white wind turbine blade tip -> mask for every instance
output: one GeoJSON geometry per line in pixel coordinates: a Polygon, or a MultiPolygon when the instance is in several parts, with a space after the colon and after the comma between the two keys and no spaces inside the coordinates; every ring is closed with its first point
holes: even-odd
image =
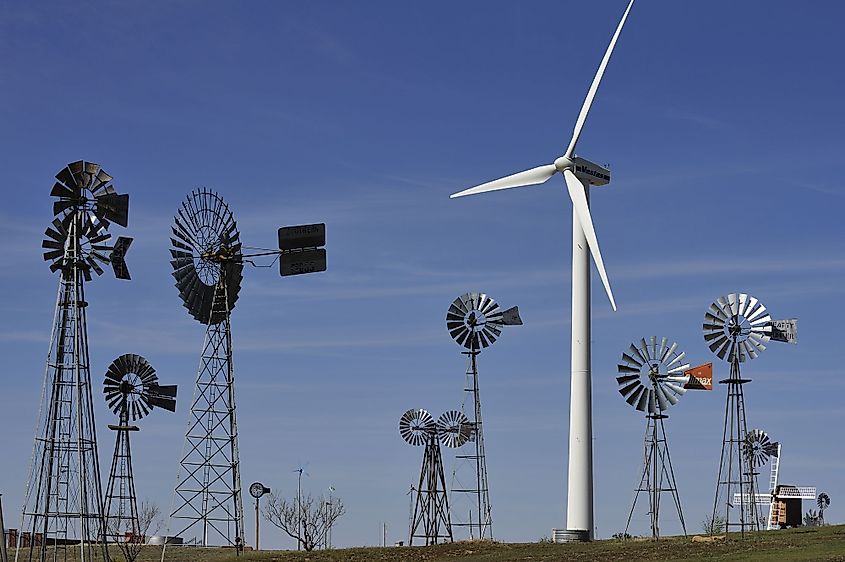
{"type": "Polygon", "coordinates": [[[557,169],[553,163],[548,165],[541,166],[488,182],[450,195],[450,198],[456,198],[485,192],[540,184],[544,183],[556,173],[557,169]]]}
{"type": "Polygon", "coordinates": [[[566,158],[570,158],[573,154],[588,114],[608,63],[622,29],[625,23],[634,1],[630,1],[621,19],[602,60],[592,83],[583,104],[574,128],[572,137],[565,153],[566,158]]]}
{"type": "Polygon", "coordinates": [[[587,200],[584,186],[571,170],[565,169],[563,173],[571,200],[586,238],[592,256],[613,310],[617,311],[617,307],[612,292],[599,247],[587,200]]]}

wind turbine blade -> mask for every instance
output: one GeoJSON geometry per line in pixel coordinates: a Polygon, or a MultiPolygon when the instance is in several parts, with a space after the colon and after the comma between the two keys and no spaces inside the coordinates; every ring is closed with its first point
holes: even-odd
{"type": "Polygon", "coordinates": [[[602,258],[588,205],[584,186],[571,170],[565,169],[563,173],[567,185],[568,191],[580,223],[585,235],[596,266],[614,312],[617,309],[602,258]]]}
{"type": "Polygon", "coordinates": [[[557,170],[554,164],[551,164],[543,166],[537,167],[473,187],[450,195],[450,199],[485,192],[527,186],[540,184],[544,183],[555,174],[557,170]]]}
{"type": "Polygon", "coordinates": [[[599,67],[586,97],[575,125],[570,143],[566,151],[565,155],[568,159],[573,155],[575,148],[593,101],[614,48],[634,1],[630,1],[614,34],[599,67]]]}

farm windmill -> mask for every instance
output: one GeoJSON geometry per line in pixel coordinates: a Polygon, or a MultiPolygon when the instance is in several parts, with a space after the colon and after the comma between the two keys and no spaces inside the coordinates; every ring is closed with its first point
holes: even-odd
{"type": "Polygon", "coordinates": [[[661,495],[668,492],[673,500],[681,526],[686,536],[686,529],[664,425],[668,408],[678,403],[680,397],[685,394],[689,376],[686,372],[690,366],[685,360],[685,352],[679,352],[677,343],[668,344],[668,338],[662,337],[659,344],[656,336],[652,336],[647,343],[644,337],[637,343],[632,343],[622,355],[622,362],[618,364],[617,381],[620,393],[627,403],[640,412],[645,412],[647,421],[644,442],[644,462],[640,481],[637,487],[625,530],[627,534],[640,494],[644,492],[648,496],[651,533],[654,539],[659,537],[661,495]]]}
{"type": "Polygon", "coordinates": [[[822,492],[817,496],[818,517],[820,525],[824,525],[824,511],[829,507],[830,503],[830,496],[826,493],[822,492]]]}
{"type": "Polygon", "coordinates": [[[205,326],[206,330],[189,417],[179,476],[174,495],[175,504],[169,519],[179,521],[176,536],[192,534],[197,543],[203,546],[218,544],[240,548],[244,545],[244,514],[241,484],[230,317],[240,292],[244,263],[257,256],[279,255],[281,275],[295,275],[325,270],[325,233],[325,224],[279,228],[279,250],[258,248],[252,253],[244,253],[236,221],[228,205],[219,194],[207,189],[197,189],[190,193],[177,211],[171,231],[172,272],[184,306],[192,317],[205,326]]]}
{"type": "Polygon", "coordinates": [[[767,433],[759,429],[753,429],[748,431],[743,447],[744,453],[747,458],[747,465],[751,467],[751,476],[756,478],[758,472],[766,463],[770,463],[770,477],[768,493],[757,492],[753,496],[749,493],[742,494],[735,492],[733,496],[733,506],[747,506],[753,502],[759,509],[756,514],[758,522],[762,520],[761,510],[768,508],[768,516],[766,520],[766,529],[771,530],[783,527],[801,525],[802,501],[816,499],[816,488],[812,486],[799,486],[779,484],[779,470],[783,455],[782,443],[772,442],[767,433]]]}
{"type": "Polygon", "coordinates": [[[591,319],[590,258],[591,254],[614,311],[616,306],[600,251],[589,207],[589,187],[607,185],[610,181],[610,172],[605,168],[576,155],[575,149],[611,55],[633,4],[630,0],[605,53],[582,106],[566,151],[551,164],[537,167],[473,187],[451,195],[452,198],[491,191],[542,184],[559,172],[562,174],[573,206],[571,376],[567,523],[566,540],[589,540],[593,533],[593,483],[591,361],[590,349],[591,319]]]}
{"type": "Polygon", "coordinates": [[[46,238],[42,243],[45,261],[50,262],[50,271],[60,273],[59,286],[35,440],[22,513],[22,532],[31,538],[25,548],[18,548],[15,555],[29,560],[66,559],[75,552],[87,560],[108,560],[97,441],[91,383],[86,312],[89,304],[85,296],[85,284],[104,272],[103,267],[110,264],[117,279],[130,279],[124,257],[133,239],[119,236],[112,246],[108,229],[111,223],[127,227],[129,195],[118,194],[112,184],[112,177],[97,164],[80,160],[69,164],[58,173],[50,195],[57,198],[53,205],[54,220],[45,232],[46,238]]]}
{"type": "Polygon", "coordinates": [[[757,501],[743,501],[738,504],[738,520],[731,520],[731,499],[735,490],[741,498],[756,498],[758,488],[753,456],[749,454],[749,437],[743,387],[752,380],[741,376],[740,365],[759,356],[766,348],[764,344],[770,340],[796,342],[797,321],[793,320],[785,321],[773,321],[766,308],[757,298],[745,293],[732,293],[714,300],[705,314],[703,326],[704,339],[710,349],[716,356],[730,363],[730,377],[718,382],[727,386],[727,392],[721,456],[712,516],[715,521],[720,505],[720,498],[724,501],[725,532],[729,532],[733,526],[743,533],[747,530],[760,530],[760,518],[757,514],[757,501]],[[776,322],[781,328],[774,339],[772,325],[776,322]]]}
{"type": "MultiPolygon", "coordinates": [[[[475,453],[455,455],[459,462],[466,462],[473,465],[473,483],[467,487],[452,488],[453,493],[465,494],[473,505],[468,520],[462,520],[453,525],[468,528],[471,538],[492,540],[492,510],[490,504],[478,373],[477,358],[481,351],[496,342],[504,326],[523,325],[516,306],[503,311],[495,300],[483,293],[465,293],[454,300],[447,311],[446,320],[447,329],[456,343],[467,350],[462,352],[470,358],[464,384],[465,396],[462,408],[469,421],[470,436],[475,446],[475,453]],[[471,400],[471,409],[467,407],[467,400],[471,400]],[[473,511],[476,519],[472,521],[473,511]]],[[[456,466],[453,472],[453,481],[457,480],[460,467],[456,466]]]]}
{"type": "Polygon", "coordinates": [[[469,440],[472,432],[468,419],[460,411],[447,411],[436,422],[425,409],[412,409],[407,411],[399,419],[399,433],[407,443],[414,446],[425,446],[424,453],[409,529],[409,545],[413,545],[414,538],[424,539],[426,545],[437,544],[444,541],[453,542],[453,537],[450,510],[440,447],[441,442],[448,447],[459,447],[469,440]]]}
{"type": "Polygon", "coordinates": [[[109,408],[118,416],[118,424],[107,426],[117,434],[106,493],[105,506],[106,527],[109,537],[116,541],[144,541],[144,531],[139,522],[129,433],[140,430],[137,426],[129,424],[144,417],[157,407],[175,412],[177,385],[159,386],[155,369],[143,357],[133,354],[123,354],[111,363],[105,375],[103,392],[109,408]]]}

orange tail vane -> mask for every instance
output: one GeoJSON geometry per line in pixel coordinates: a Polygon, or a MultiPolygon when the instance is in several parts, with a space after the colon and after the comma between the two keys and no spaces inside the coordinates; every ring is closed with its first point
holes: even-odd
{"type": "Polygon", "coordinates": [[[712,363],[708,363],[694,367],[684,372],[684,374],[689,376],[689,380],[684,386],[685,389],[690,390],[705,390],[709,391],[713,389],[712,382],[712,363]]]}

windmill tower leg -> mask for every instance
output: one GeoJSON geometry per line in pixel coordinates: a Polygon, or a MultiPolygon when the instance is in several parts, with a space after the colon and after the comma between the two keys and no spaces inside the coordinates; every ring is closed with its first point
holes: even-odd
{"type": "Polygon", "coordinates": [[[453,537],[450,510],[448,500],[444,471],[437,433],[432,431],[427,438],[423,461],[421,469],[409,536],[409,545],[413,545],[414,537],[424,539],[426,546],[446,541],[453,542],[453,537]]]}
{"type": "Polygon", "coordinates": [[[720,499],[724,501],[725,509],[725,533],[730,532],[731,528],[738,529],[743,536],[746,531],[760,531],[760,523],[757,513],[756,494],[757,490],[756,475],[753,464],[745,448],[748,433],[744,399],[743,385],[751,380],[741,378],[739,361],[735,356],[731,362],[731,377],[718,382],[728,385],[727,392],[721,457],[719,475],[714,502],[713,521],[719,512],[720,499]],[[737,508],[738,520],[732,518],[731,506],[737,508]],[[739,494],[740,501],[734,506],[734,492],[739,494]]]}
{"type": "Polygon", "coordinates": [[[686,530],[680,501],[666,437],[664,420],[669,416],[660,413],[647,415],[647,426],[644,438],[644,461],[641,479],[635,493],[634,499],[624,531],[628,532],[640,493],[648,494],[651,537],[657,540],[660,536],[660,511],[661,495],[665,492],[669,492],[672,497],[684,535],[686,536],[686,530]]]}
{"type": "Polygon", "coordinates": [[[234,377],[230,323],[225,278],[216,284],[213,309],[222,313],[223,320],[218,323],[208,323],[186,435],[184,452],[181,461],[180,478],[175,491],[176,506],[170,517],[180,521],[178,535],[190,540],[190,534],[203,546],[219,544],[230,546],[243,544],[244,526],[234,388],[234,377]]]}
{"type": "Polygon", "coordinates": [[[128,415],[122,411],[119,426],[108,426],[117,432],[116,441],[106,493],[105,509],[106,525],[106,532],[113,541],[142,540],[139,521],[132,463],[130,441],[130,432],[138,429],[134,426],[129,426],[128,415]]]}
{"type": "Polygon", "coordinates": [[[21,529],[31,537],[25,553],[19,548],[15,556],[30,560],[63,560],[75,555],[85,560],[108,560],[104,530],[103,505],[89,363],[83,275],[81,260],[72,258],[79,255],[81,217],[75,216],[69,229],[70,244],[68,264],[62,271],[46,372],[42,405],[28,482],[21,529]]]}
{"type": "Polygon", "coordinates": [[[679,521],[685,537],[687,534],[679,493],[677,487],[674,471],[669,452],[668,442],[663,421],[666,418],[659,418],[659,423],[658,444],[660,445],[658,450],[661,466],[660,468],[662,476],[659,485],[661,492],[666,491],[671,493],[678,515],[679,521]]]}
{"type": "MultiPolygon", "coordinates": [[[[591,319],[590,250],[576,213],[573,209],[572,270],[571,374],[567,517],[567,528],[572,539],[589,540],[593,538],[593,499],[591,383],[591,319]]],[[[589,202],[589,184],[584,184],[585,192],[589,202]]]]}
{"type": "Polygon", "coordinates": [[[489,498],[489,491],[484,440],[483,423],[477,363],[478,350],[473,348],[469,351],[464,352],[469,358],[469,365],[466,372],[464,391],[465,395],[462,410],[470,420],[473,430],[474,454],[457,454],[455,458],[459,461],[465,461],[473,465],[472,484],[466,487],[454,487],[457,481],[455,477],[458,467],[453,471],[453,493],[463,494],[471,504],[468,519],[454,525],[468,528],[471,539],[492,540],[492,511],[489,498]],[[471,411],[467,403],[471,403],[471,411]]]}

